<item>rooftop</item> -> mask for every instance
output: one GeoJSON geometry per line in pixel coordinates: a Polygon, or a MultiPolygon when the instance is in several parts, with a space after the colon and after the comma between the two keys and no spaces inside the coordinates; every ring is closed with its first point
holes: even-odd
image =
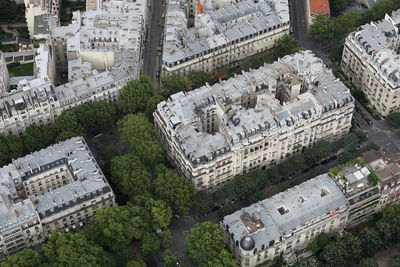
{"type": "MultiPolygon", "coordinates": [[[[75,137],[38,151],[37,151],[15,160],[10,164],[0,168],[0,195],[3,199],[0,203],[0,225],[11,227],[16,226],[18,222],[11,221],[1,223],[1,218],[9,218],[9,214],[14,209],[21,209],[20,205],[13,204],[17,197],[15,186],[20,184],[41,173],[50,171],[54,168],[65,168],[68,172],[71,179],[70,183],[57,189],[38,196],[33,196],[29,199],[24,200],[20,203],[25,205],[23,210],[28,210],[32,212],[30,206],[33,206],[42,219],[52,214],[81,202],[81,201],[90,199],[102,193],[111,192],[111,188],[82,137],[75,137]]],[[[22,215],[22,211],[16,213],[22,215]]]]}
{"type": "Polygon", "coordinates": [[[384,20],[376,22],[372,22],[359,27],[356,31],[350,34],[349,38],[353,39],[372,60],[378,70],[392,83],[396,85],[396,87],[400,85],[400,56],[396,50],[399,44],[399,41],[400,9],[392,13],[392,17],[386,15],[384,20]]]}
{"type": "Polygon", "coordinates": [[[297,228],[314,219],[324,215],[334,216],[334,212],[345,207],[347,203],[345,196],[330,177],[325,173],[310,180],[267,199],[261,201],[227,216],[225,216],[222,223],[226,226],[233,235],[234,241],[240,241],[243,237],[249,236],[254,239],[256,248],[260,249],[264,246],[278,242],[282,235],[288,235],[297,228]]]}
{"type": "Polygon", "coordinates": [[[289,12],[287,0],[258,1],[248,0],[239,1],[234,3],[230,1],[203,1],[202,10],[195,17],[195,27],[187,28],[187,21],[188,14],[186,12],[189,1],[185,0],[168,0],[166,5],[164,44],[163,55],[163,61],[167,64],[190,59],[202,53],[208,53],[224,47],[247,36],[248,37],[256,35],[260,32],[274,28],[283,24],[289,23],[289,12]]]}
{"type": "Polygon", "coordinates": [[[285,57],[271,64],[241,74],[211,86],[207,85],[189,92],[182,92],[172,95],[169,99],[158,104],[157,111],[163,118],[177,140],[183,153],[194,165],[211,160],[229,151],[231,147],[252,141],[274,132],[319,118],[325,112],[348,105],[352,105],[353,99],[347,87],[333,76],[332,72],[324,66],[323,62],[310,51],[304,51],[285,57]],[[217,113],[215,120],[215,131],[205,131],[200,113],[217,113]],[[289,90],[292,98],[281,100],[277,99],[276,94],[277,90],[289,90]],[[251,103],[247,103],[247,98],[252,98],[251,103]]]}
{"type": "Polygon", "coordinates": [[[330,11],[329,0],[309,0],[311,13],[319,15],[330,15],[330,11]]]}

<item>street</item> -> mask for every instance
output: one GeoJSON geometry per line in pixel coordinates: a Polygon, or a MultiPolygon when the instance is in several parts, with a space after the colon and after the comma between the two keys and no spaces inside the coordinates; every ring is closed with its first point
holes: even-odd
{"type": "Polygon", "coordinates": [[[149,0],[150,4],[148,16],[147,36],[146,41],[144,46],[143,57],[143,65],[142,74],[148,75],[153,81],[154,86],[157,92],[159,89],[159,77],[156,77],[157,72],[159,72],[161,63],[161,56],[157,54],[157,50],[161,48],[160,45],[160,41],[162,37],[163,31],[162,25],[164,20],[161,15],[164,10],[165,1],[159,0],[149,0]]]}

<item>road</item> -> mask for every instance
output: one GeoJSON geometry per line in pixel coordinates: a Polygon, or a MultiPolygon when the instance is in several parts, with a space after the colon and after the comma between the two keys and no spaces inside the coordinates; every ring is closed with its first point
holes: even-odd
{"type": "Polygon", "coordinates": [[[147,36],[144,47],[143,58],[144,61],[143,64],[142,74],[148,75],[153,81],[157,91],[159,88],[159,78],[155,75],[160,69],[160,57],[157,52],[157,49],[160,49],[160,41],[162,37],[163,31],[163,20],[162,13],[165,9],[164,7],[165,1],[161,0],[149,0],[151,4],[148,10],[148,17],[147,36]]]}
{"type": "Polygon", "coordinates": [[[368,125],[365,120],[355,113],[354,119],[359,122],[361,127],[360,130],[364,132],[367,136],[370,141],[374,142],[374,143],[390,152],[395,158],[400,159],[400,131],[395,131],[390,128],[387,124],[385,120],[376,120],[364,109],[360,103],[356,104],[361,108],[362,112],[366,114],[372,120],[373,124],[372,127],[368,125]]]}

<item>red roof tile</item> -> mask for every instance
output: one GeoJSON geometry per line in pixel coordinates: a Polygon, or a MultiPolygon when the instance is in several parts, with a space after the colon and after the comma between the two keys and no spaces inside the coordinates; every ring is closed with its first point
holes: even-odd
{"type": "Polygon", "coordinates": [[[309,0],[310,4],[310,9],[312,14],[323,15],[329,15],[330,13],[329,0],[309,0]]]}

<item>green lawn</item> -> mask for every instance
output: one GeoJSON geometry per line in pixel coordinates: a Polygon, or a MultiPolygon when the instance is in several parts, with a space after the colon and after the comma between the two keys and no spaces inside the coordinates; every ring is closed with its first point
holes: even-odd
{"type": "Polygon", "coordinates": [[[21,64],[23,65],[16,64],[12,64],[8,65],[8,70],[11,77],[24,76],[29,76],[33,75],[33,63],[29,63],[25,64],[21,64]]]}

